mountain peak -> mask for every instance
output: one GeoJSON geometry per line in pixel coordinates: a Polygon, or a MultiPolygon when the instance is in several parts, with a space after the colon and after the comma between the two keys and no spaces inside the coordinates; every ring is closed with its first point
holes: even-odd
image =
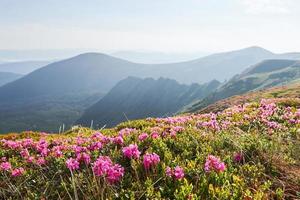
{"type": "Polygon", "coordinates": [[[93,52],[86,52],[88,53],[83,53],[78,55],[72,58],[84,58],[86,59],[95,58],[93,57],[102,58],[100,57],[105,58],[115,58],[111,56],[103,53],[93,52]]]}
{"type": "Polygon", "coordinates": [[[249,46],[251,47],[246,47],[246,48],[239,50],[241,51],[248,52],[259,53],[263,53],[272,54],[274,53],[266,49],[259,46],[249,46]]]}
{"type": "Polygon", "coordinates": [[[132,63],[132,62],[116,57],[104,53],[94,52],[86,52],[88,53],[83,53],[65,60],[66,61],[84,62],[103,62],[101,61],[108,62],[121,62],[132,63]]]}

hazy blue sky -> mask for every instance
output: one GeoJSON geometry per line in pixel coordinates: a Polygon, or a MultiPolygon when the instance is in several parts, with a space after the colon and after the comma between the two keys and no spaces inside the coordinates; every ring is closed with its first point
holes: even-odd
{"type": "Polygon", "coordinates": [[[277,52],[292,51],[300,51],[300,0],[294,0],[0,0],[0,49],[47,49],[80,48],[97,49],[106,51],[111,50],[143,50],[173,52],[187,52],[200,51],[211,52],[242,48],[247,46],[258,45],[277,52]]]}

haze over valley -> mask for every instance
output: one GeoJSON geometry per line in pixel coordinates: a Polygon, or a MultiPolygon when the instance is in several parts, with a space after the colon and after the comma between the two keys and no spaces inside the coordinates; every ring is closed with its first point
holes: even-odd
{"type": "Polygon", "coordinates": [[[97,127],[105,126],[110,127],[127,120],[155,117],[171,116],[177,113],[189,111],[195,111],[216,101],[234,95],[241,94],[251,91],[286,84],[299,78],[299,67],[300,53],[289,53],[277,54],[257,46],[232,51],[213,54],[188,61],[157,64],[150,64],[136,63],[101,53],[86,53],[53,62],[36,61],[0,64],[0,69],[7,72],[1,72],[0,103],[0,132],[7,132],[27,130],[41,130],[54,132],[63,126],[67,128],[76,125],[89,126],[93,124],[97,127]]]}

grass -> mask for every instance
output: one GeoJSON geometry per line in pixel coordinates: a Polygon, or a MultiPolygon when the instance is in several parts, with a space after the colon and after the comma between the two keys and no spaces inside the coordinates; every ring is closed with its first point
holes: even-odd
{"type": "MultiPolygon", "coordinates": [[[[264,100],[260,102],[253,102],[238,106],[234,106],[216,114],[190,114],[168,118],[154,118],[125,122],[111,129],[94,130],[82,127],[78,127],[61,134],[48,134],[36,132],[25,132],[17,134],[2,135],[0,145],[0,164],[6,162],[11,163],[11,168],[7,170],[0,169],[0,199],[217,199],[300,199],[300,120],[299,99],[295,98],[264,100]],[[114,170],[116,165],[124,169],[124,173],[119,175],[115,182],[109,181],[108,171],[99,176],[95,170],[96,160],[102,159],[107,155],[111,161],[107,170],[114,170]],[[136,144],[141,156],[129,158],[124,155],[123,150],[131,144],[136,144]],[[145,155],[153,153],[158,154],[160,161],[145,169],[145,155]],[[173,171],[177,166],[183,169],[184,176],[178,179],[174,170],[171,175],[166,174],[168,167],[173,171]],[[80,164],[74,169],[70,169],[66,162],[71,158],[80,164]],[[13,170],[21,168],[25,171],[17,176],[12,175],[13,170]],[[214,163],[208,163],[211,156],[218,160],[214,163]],[[45,163],[39,164],[37,160],[41,157],[45,159],[45,163]],[[82,155],[88,155],[90,162],[82,159],[82,155]],[[148,137],[141,139],[142,133],[146,133],[148,137]],[[219,164],[225,164],[224,170],[219,168],[219,164]],[[24,155],[25,148],[30,155],[24,155]],[[58,157],[58,150],[62,153],[58,157]]],[[[272,90],[270,94],[278,91],[272,90]]],[[[120,172],[114,171],[115,175],[120,172]]]]}
{"type": "Polygon", "coordinates": [[[243,95],[236,95],[216,102],[204,108],[197,111],[195,112],[198,113],[217,112],[233,106],[249,102],[258,102],[262,99],[267,98],[269,99],[274,98],[278,98],[282,99],[283,102],[285,100],[283,99],[294,98],[296,102],[297,100],[298,102],[297,98],[300,98],[300,84],[299,82],[295,82],[294,84],[285,85],[283,86],[279,86],[267,89],[249,92],[243,95]]]}

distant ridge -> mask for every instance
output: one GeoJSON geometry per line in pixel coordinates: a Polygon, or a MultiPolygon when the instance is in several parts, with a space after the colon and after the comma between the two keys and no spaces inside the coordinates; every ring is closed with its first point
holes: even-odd
{"type": "Polygon", "coordinates": [[[276,59],[278,60],[271,59],[273,60],[266,60],[252,66],[239,75],[234,76],[231,80],[225,83],[218,88],[215,92],[193,104],[192,104],[185,108],[184,112],[194,112],[200,110],[217,101],[223,99],[236,95],[243,94],[250,91],[258,90],[268,88],[275,86],[284,85],[300,79],[300,62],[296,60],[284,60],[276,59]]]}
{"type": "Polygon", "coordinates": [[[8,83],[16,80],[22,77],[22,76],[23,75],[14,73],[6,72],[0,72],[0,88],[3,84],[4,85],[8,83]]]}
{"type": "Polygon", "coordinates": [[[202,98],[217,88],[220,84],[217,80],[203,85],[196,84],[190,85],[186,85],[180,84],[174,80],[162,78],[155,80],[151,78],[142,79],[134,77],[128,77],[117,84],[110,92],[94,105],[87,109],[77,123],[85,126],[89,126],[92,120],[100,128],[105,125],[110,127],[128,119],[137,119],[149,117],[157,117],[170,116],[176,113],[180,108],[196,99],[202,98]]]}
{"type": "Polygon", "coordinates": [[[286,66],[290,66],[295,64],[299,61],[293,60],[273,59],[268,59],[270,60],[265,60],[261,62],[250,67],[242,73],[242,75],[253,74],[257,73],[261,73],[270,72],[286,68],[286,66]]]}
{"type": "Polygon", "coordinates": [[[9,72],[14,73],[21,74],[25,75],[32,72],[33,71],[49,64],[52,61],[21,61],[17,62],[7,62],[0,64],[0,72],[9,72]]]}
{"type": "MultiPolygon", "coordinates": [[[[215,54],[198,59],[185,62],[164,64],[143,64],[135,63],[104,54],[98,53],[85,53],[74,57],[49,64],[34,71],[14,81],[0,87],[0,132],[12,130],[24,130],[28,129],[37,130],[47,127],[47,131],[56,130],[63,123],[69,126],[73,124],[81,115],[84,110],[99,100],[105,95],[120,81],[129,76],[144,78],[150,77],[156,79],[162,77],[175,80],[180,84],[185,84],[190,85],[194,83],[202,84],[214,80],[222,81],[230,79],[234,75],[241,73],[251,66],[266,59],[277,59],[277,57],[284,57],[289,60],[289,56],[293,57],[297,57],[297,53],[276,54],[259,47],[251,47],[234,51],[215,54]]],[[[240,86],[242,90],[248,91],[248,89],[243,89],[243,85],[240,86]]]]}

